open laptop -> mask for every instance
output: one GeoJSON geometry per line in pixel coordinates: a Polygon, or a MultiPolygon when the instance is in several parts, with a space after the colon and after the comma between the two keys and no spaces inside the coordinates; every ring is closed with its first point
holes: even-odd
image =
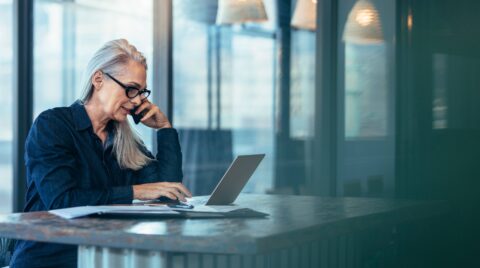
{"type": "Polygon", "coordinates": [[[199,205],[228,205],[234,202],[243,188],[258,166],[266,154],[257,154],[255,155],[243,155],[237,156],[235,160],[231,164],[213,191],[211,195],[207,196],[200,196],[188,198],[186,203],[196,206],[199,205]]]}

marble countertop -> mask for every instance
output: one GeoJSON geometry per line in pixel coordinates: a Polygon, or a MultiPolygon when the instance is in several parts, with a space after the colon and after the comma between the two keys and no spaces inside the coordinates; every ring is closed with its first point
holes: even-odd
{"type": "Polygon", "coordinates": [[[0,215],[0,237],[61,243],[139,249],[187,252],[235,254],[255,254],[332,236],[344,234],[375,227],[393,225],[409,221],[413,221],[447,212],[447,203],[439,201],[418,201],[365,198],[333,198],[306,196],[266,195],[243,194],[237,199],[237,203],[271,215],[265,218],[182,219],[154,218],[98,218],[92,217],[67,220],[45,212],[20,213],[4,215],[0,215]]]}

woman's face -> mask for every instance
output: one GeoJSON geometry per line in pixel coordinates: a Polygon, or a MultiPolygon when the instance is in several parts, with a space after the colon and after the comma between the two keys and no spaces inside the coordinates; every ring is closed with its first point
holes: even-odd
{"type": "MultiPolygon", "coordinates": [[[[141,104],[141,100],[139,96],[132,99],[128,98],[126,94],[125,89],[108,76],[103,74],[101,86],[96,90],[98,103],[106,116],[110,119],[120,122],[125,121],[131,109],[141,104]]],[[[133,61],[131,61],[125,65],[121,72],[116,74],[110,74],[117,80],[126,86],[132,86],[142,90],[146,87],[146,71],[143,65],[133,61]]]]}

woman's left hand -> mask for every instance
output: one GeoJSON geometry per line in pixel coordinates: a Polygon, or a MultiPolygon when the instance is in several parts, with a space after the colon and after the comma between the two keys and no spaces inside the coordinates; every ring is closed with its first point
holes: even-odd
{"type": "Polygon", "coordinates": [[[165,114],[161,111],[159,107],[152,103],[147,99],[143,101],[143,102],[136,111],[136,115],[137,114],[144,112],[144,115],[141,120],[142,123],[147,126],[156,129],[166,128],[170,128],[172,127],[168,119],[165,114]]]}

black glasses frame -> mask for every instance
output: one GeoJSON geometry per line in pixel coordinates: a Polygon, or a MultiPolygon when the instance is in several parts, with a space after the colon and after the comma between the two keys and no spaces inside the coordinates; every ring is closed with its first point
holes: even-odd
{"type": "Polygon", "coordinates": [[[133,99],[138,96],[140,95],[140,98],[143,100],[147,98],[151,93],[151,91],[146,89],[141,90],[133,86],[128,86],[119,81],[108,73],[104,72],[105,76],[106,75],[119,85],[124,89],[127,97],[131,99],[133,99]]]}

